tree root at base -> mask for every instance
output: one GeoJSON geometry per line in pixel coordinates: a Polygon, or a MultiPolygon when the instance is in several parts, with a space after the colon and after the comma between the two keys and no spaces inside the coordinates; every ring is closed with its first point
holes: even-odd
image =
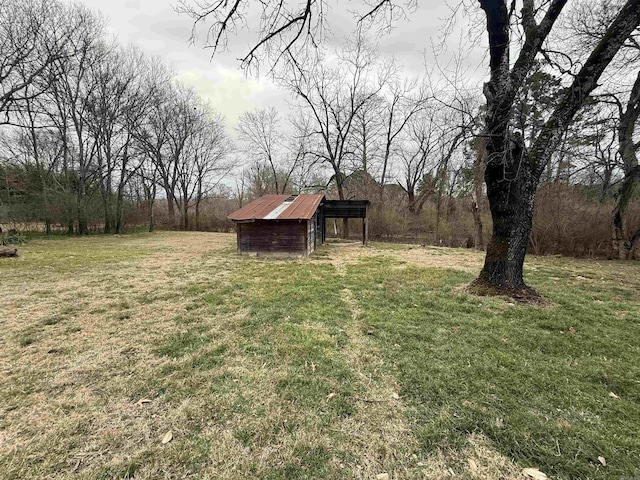
{"type": "Polygon", "coordinates": [[[466,291],[471,294],[481,296],[505,296],[519,303],[537,305],[543,305],[547,301],[534,289],[525,285],[517,288],[512,286],[506,285],[501,286],[492,284],[482,279],[476,279],[466,287],[466,291]]]}

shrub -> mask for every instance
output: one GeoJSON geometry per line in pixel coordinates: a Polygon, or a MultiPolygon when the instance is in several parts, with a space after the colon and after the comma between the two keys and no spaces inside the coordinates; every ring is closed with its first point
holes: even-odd
{"type": "Polygon", "coordinates": [[[6,233],[0,233],[0,245],[4,246],[9,245],[20,245],[26,242],[26,238],[21,233],[13,229],[6,233]]]}

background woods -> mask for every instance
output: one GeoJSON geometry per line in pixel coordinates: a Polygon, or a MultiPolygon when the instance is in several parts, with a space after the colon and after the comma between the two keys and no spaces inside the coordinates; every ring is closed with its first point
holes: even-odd
{"type": "Polygon", "coordinates": [[[39,0],[25,2],[3,2],[0,23],[2,82],[0,109],[3,124],[0,139],[2,192],[0,196],[0,220],[3,224],[24,223],[41,228],[48,234],[55,229],[81,234],[99,230],[109,233],[123,233],[126,217],[136,210],[139,218],[129,220],[129,225],[147,222],[152,229],[157,193],[163,192],[162,202],[168,213],[163,225],[167,228],[190,228],[190,216],[199,227],[202,202],[217,191],[218,185],[230,169],[229,156],[231,145],[220,115],[188,88],[174,82],[170,71],[158,59],[150,58],[132,47],[124,48],[107,37],[104,22],[99,15],[77,4],[67,5],[39,0]]]}
{"type": "MultiPolygon", "coordinates": [[[[363,27],[399,17],[386,1],[370,15],[363,13],[349,42],[324,47],[322,25],[307,27],[297,39],[299,23],[289,25],[291,36],[269,36],[280,27],[278,16],[265,16],[276,23],[260,25],[261,39],[243,60],[246,67],[267,61],[272,79],[291,96],[289,112],[267,107],[245,112],[234,129],[190,88],[177,83],[169,67],[131,47],[125,48],[109,38],[102,17],[80,6],[34,0],[2,2],[0,16],[0,223],[2,227],[82,234],[93,232],[122,233],[126,228],[228,230],[227,213],[266,193],[323,193],[331,198],[369,198],[373,203],[370,234],[374,239],[481,248],[488,244],[495,253],[497,239],[519,232],[518,251],[545,254],[639,258],[640,204],[637,185],[640,174],[637,160],[640,83],[636,25],[630,20],[625,29],[615,23],[619,13],[637,2],[541,2],[525,1],[509,12],[499,0],[466,7],[486,14],[476,26],[502,18],[502,34],[512,41],[512,60],[491,49],[492,78],[484,92],[462,55],[450,52],[421,74],[409,75],[399,62],[382,53],[363,27]],[[506,169],[524,184],[520,210],[496,217],[506,169]],[[584,68],[603,44],[616,46],[599,65],[599,75],[586,78],[584,68]],[[530,227],[497,222],[511,215],[532,221],[530,227]],[[524,165],[534,165],[528,180],[522,176],[524,165]],[[591,84],[576,97],[576,84],[591,84]]],[[[216,19],[225,12],[212,12],[212,46],[221,46],[227,33],[216,19]]],[[[348,237],[347,222],[328,229],[348,237]]],[[[197,16],[200,12],[185,2],[180,11],[197,16]]]]}

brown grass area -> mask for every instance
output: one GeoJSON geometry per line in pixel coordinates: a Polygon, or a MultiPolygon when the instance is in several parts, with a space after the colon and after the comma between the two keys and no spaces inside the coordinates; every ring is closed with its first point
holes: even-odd
{"type": "Polygon", "coordinates": [[[423,478],[437,480],[452,480],[456,479],[473,480],[495,479],[508,480],[513,480],[525,478],[521,469],[517,467],[508,459],[496,452],[485,438],[479,435],[473,434],[467,440],[465,447],[459,451],[449,448],[436,449],[421,465],[424,467],[422,471],[423,478]],[[451,468],[452,463],[457,466],[456,471],[451,468]]]}
{"type": "MultiPolygon", "coordinates": [[[[338,356],[351,368],[360,393],[350,400],[358,406],[353,416],[327,426],[301,403],[283,401],[277,385],[291,375],[291,367],[262,356],[255,343],[242,332],[249,314],[247,308],[215,309],[202,299],[231,282],[237,269],[251,260],[235,255],[233,234],[162,233],[153,235],[43,241],[33,241],[21,247],[22,258],[1,265],[4,303],[0,328],[0,478],[192,478],[260,478],[270,472],[285,479],[287,466],[305,463],[300,448],[329,450],[332,476],[368,479],[389,470],[393,478],[450,478],[449,464],[467,458],[476,463],[465,478],[516,478],[517,467],[494,452],[485,440],[472,437],[468,448],[458,453],[444,449],[421,461],[414,452],[417,446],[395,378],[385,371],[383,359],[368,340],[357,302],[348,288],[343,290],[341,299],[352,314],[344,328],[349,344],[338,356]],[[178,342],[175,355],[157,353],[169,340],[178,342]],[[172,431],[174,440],[165,445],[160,442],[166,431],[172,431]],[[350,461],[330,453],[335,450],[349,453],[350,461]],[[216,349],[223,351],[224,361],[215,363],[216,349]]],[[[435,249],[394,251],[351,245],[327,247],[329,260],[343,276],[346,265],[369,255],[390,255],[422,265],[477,269],[481,255],[474,252],[446,256],[435,249]]],[[[281,351],[287,352],[288,340],[278,329],[266,326],[259,332],[281,351]]],[[[326,326],[309,322],[300,327],[309,338],[326,341],[326,326]]],[[[293,264],[323,262],[327,259],[298,260],[293,264]]]]}
{"type": "Polygon", "coordinates": [[[402,250],[395,251],[398,257],[406,261],[411,264],[425,267],[440,268],[445,268],[474,273],[479,272],[482,267],[484,259],[484,252],[468,249],[456,249],[437,247],[422,247],[412,246],[402,250]]]}

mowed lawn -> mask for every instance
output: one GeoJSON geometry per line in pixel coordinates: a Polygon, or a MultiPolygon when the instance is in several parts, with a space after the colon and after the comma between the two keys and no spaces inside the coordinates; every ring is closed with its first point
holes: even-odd
{"type": "Polygon", "coordinates": [[[64,478],[93,479],[121,478],[312,479],[335,478],[398,478],[523,479],[523,468],[536,467],[553,479],[640,477],[640,263],[528,257],[526,280],[548,299],[544,306],[520,305],[503,298],[476,297],[464,290],[480,269],[483,254],[467,250],[375,244],[371,247],[326,245],[310,259],[284,260],[238,257],[233,234],[175,233],[32,240],[20,248],[21,258],[0,260],[0,479],[64,478]]]}

